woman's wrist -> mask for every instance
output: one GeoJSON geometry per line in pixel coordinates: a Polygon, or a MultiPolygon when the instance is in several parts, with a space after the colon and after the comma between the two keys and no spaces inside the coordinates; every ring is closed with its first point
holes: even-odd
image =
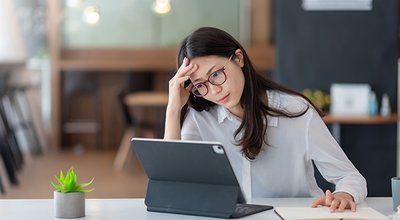
{"type": "Polygon", "coordinates": [[[181,139],[180,132],[181,132],[180,121],[181,111],[179,110],[175,110],[172,108],[167,107],[166,115],[165,128],[164,139],[173,140],[179,140],[181,139]]]}
{"type": "Polygon", "coordinates": [[[181,113],[181,109],[176,108],[171,106],[167,106],[166,110],[166,114],[167,118],[169,116],[175,117],[173,116],[178,116],[180,118],[181,113]]]}

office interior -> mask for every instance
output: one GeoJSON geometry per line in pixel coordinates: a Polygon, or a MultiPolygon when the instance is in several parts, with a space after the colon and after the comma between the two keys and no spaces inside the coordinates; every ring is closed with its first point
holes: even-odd
{"type": "MultiPolygon", "coordinates": [[[[0,77],[1,105],[0,138],[1,142],[0,173],[0,198],[52,198],[54,189],[50,183],[60,170],[66,171],[73,166],[82,182],[95,177],[93,192],[88,193],[88,198],[142,198],[145,194],[147,178],[130,147],[129,139],[133,137],[163,138],[165,110],[168,98],[168,81],[176,72],[176,52],[181,40],[197,27],[214,26],[227,31],[244,45],[259,73],[307,95],[327,112],[325,122],[349,158],[367,180],[369,197],[391,196],[390,178],[400,175],[399,160],[398,102],[399,94],[398,60],[399,38],[399,4],[397,0],[373,1],[368,9],[351,9],[310,10],[304,8],[304,1],[280,0],[123,0],[117,1],[95,0],[1,0],[0,17],[0,77]],[[376,102],[372,111],[369,101],[365,115],[340,116],[330,113],[331,88],[333,84],[366,86],[375,93],[376,102]],[[381,112],[383,97],[387,97],[386,113],[381,112]]],[[[321,177],[316,173],[321,188],[334,188],[321,177]]]]}

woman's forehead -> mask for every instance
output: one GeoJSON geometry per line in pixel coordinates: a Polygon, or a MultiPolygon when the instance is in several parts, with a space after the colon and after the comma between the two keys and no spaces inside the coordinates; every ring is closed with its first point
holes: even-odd
{"type": "Polygon", "coordinates": [[[195,64],[206,64],[210,62],[215,62],[224,58],[224,57],[213,55],[209,55],[211,56],[204,56],[192,58],[191,57],[190,61],[195,64]]]}
{"type": "Polygon", "coordinates": [[[212,71],[216,69],[217,68],[221,67],[224,57],[218,56],[213,56],[215,55],[211,56],[197,57],[190,60],[190,63],[195,64],[199,67],[198,68],[191,76],[190,79],[204,78],[210,70],[212,71]]]}

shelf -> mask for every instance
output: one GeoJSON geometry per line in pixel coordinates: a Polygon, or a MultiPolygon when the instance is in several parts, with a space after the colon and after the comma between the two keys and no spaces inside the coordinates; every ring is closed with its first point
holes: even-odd
{"type": "Polygon", "coordinates": [[[324,122],[330,124],[334,123],[347,124],[384,124],[397,123],[398,119],[398,115],[394,113],[386,117],[380,116],[343,116],[331,115],[329,114],[324,117],[323,118],[324,122]]]}
{"type": "MultiPolygon", "coordinates": [[[[159,48],[137,48],[115,49],[106,48],[66,49],[61,49],[60,64],[60,69],[63,70],[100,71],[114,71],[137,70],[168,71],[176,70],[176,64],[177,48],[173,47],[161,47],[159,48]]],[[[261,70],[272,70],[274,67],[274,50],[272,46],[263,46],[259,47],[250,47],[245,49],[250,57],[255,68],[261,70]]]]}

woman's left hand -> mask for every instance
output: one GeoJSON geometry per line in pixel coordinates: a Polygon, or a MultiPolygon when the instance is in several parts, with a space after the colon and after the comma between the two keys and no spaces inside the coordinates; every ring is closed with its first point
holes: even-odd
{"type": "Polygon", "coordinates": [[[330,211],[333,212],[342,212],[346,209],[351,209],[351,211],[355,212],[356,210],[356,205],[353,198],[350,194],[343,192],[338,192],[334,194],[328,190],[327,189],[325,196],[320,197],[313,201],[311,205],[311,207],[315,208],[319,205],[330,207],[330,211]]]}

